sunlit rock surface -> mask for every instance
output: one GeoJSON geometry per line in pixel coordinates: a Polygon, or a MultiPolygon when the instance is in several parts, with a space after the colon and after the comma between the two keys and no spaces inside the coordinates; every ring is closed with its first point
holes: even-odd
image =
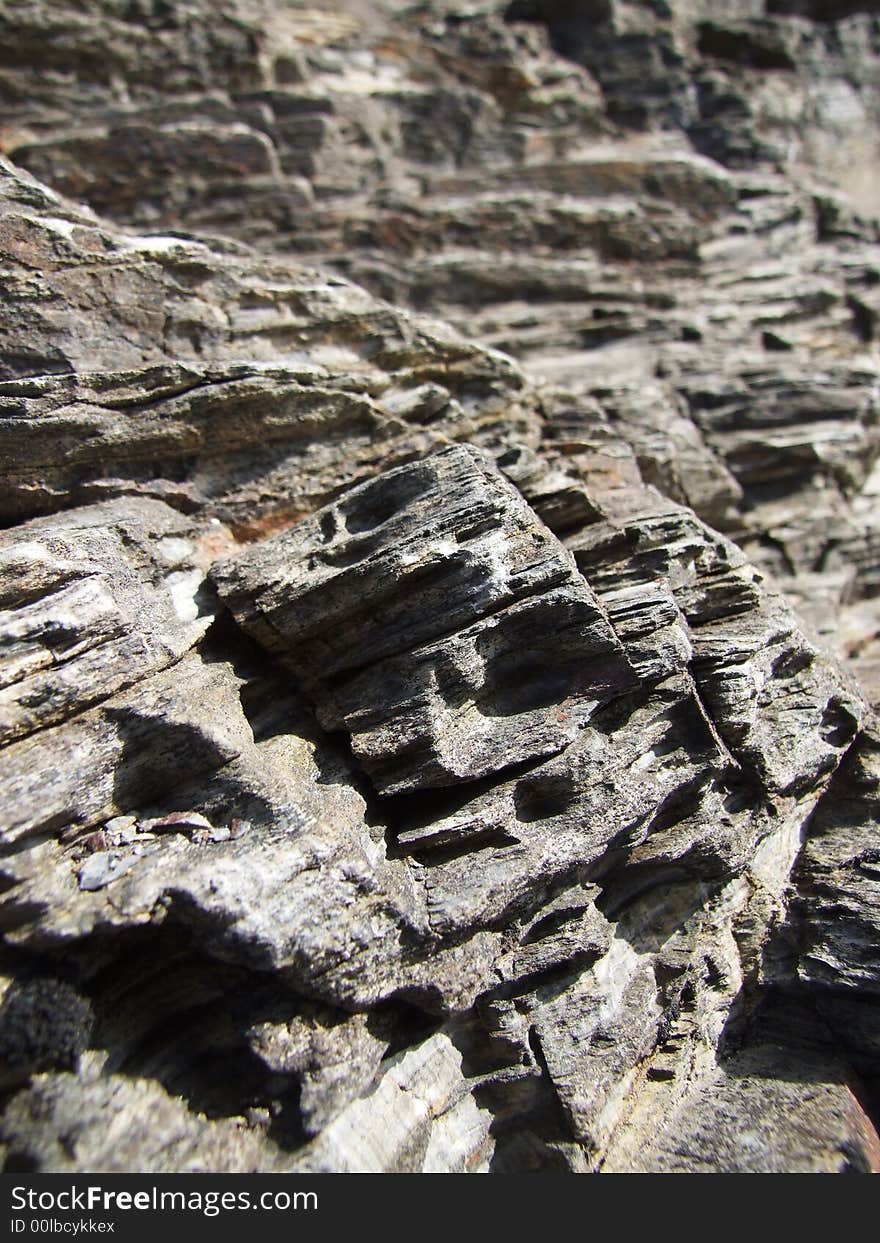
{"type": "Polygon", "coordinates": [[[326,8],[261,0],[74,4],[0,0],[0,929],[0,1148],[6,1171],[868,1171],[880,1168],[880,844],[876,707],[880,693],[880,197],[880,15],[875,4],[796,0],[399,3],[352,0],[326,8]]]}

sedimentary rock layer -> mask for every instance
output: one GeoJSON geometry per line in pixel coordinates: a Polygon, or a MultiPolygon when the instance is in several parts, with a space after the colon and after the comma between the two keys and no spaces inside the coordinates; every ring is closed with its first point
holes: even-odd
{"type": "Polygon", "coordinates": [[[249,0],[74,6],[0,2],[0,454],[0,1147],[5,1170],[532,1171],[880,1169],[878,769],[878,207],[863,169],[880,140],[880,21],[872,5],[647,3],[346,3],[327,10],[249,0]]]}

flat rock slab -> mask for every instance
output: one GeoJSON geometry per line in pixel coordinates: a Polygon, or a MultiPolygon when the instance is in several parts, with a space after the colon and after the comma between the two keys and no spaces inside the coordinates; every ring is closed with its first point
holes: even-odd
{"type": "Polygon", "coordinates": [[[685,1094],[670,1117],[650,1135],[642,1133],[639,1153],[612,1150],[604,1168],[609,1172],[697,1173],[870,1173],[880,1169],[880,1141],[841,1066],[800,1053],[796,1059],[777,1046],[756,1045],[714,1067],[685,1094]]]}

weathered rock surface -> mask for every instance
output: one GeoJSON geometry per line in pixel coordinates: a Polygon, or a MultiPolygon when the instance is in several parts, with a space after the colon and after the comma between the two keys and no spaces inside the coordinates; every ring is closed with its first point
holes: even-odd
{"type": "Polygon", "coordinates": [[[77,6],[0,0],[0,524],[0,1144],[5,1170],[864,1171],[880,1169],[880,892],[876,700],[880,691],[879,201],[867,171],[880,145],[880,22],[871,4],[616,0],[341,4],[325,10],[253,0],[77,6]]]}
{"type": "Polygon", "coordinates": [[[243,627],[288,664],[315,699],[323,728],[349,731],[354,751],[379,793],[394,794],[465,782],[567,748],[597,709],[636,682],[608,619],[570,556],[536,517],[517,491],[464,447],[456,447],[388,472],[250,552],[216,566],[211,577],[243,627]]]}

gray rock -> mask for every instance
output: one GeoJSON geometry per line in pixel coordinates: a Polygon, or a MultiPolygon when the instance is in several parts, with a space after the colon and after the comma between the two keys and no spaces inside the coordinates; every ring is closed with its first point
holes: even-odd
{"type": "Polygon", "coordinates": [[[602,610],[568,555],[512,488],[464,447],[456,447],[380,476],[288,532],[213,568],[212,579],[242,625],[282,658],[314,696],[324,728],[349,730],[354,751],[380,793],[398,793],[475,780],[506,767],[562,750],[601,705],[635,683],[635,677],[602,610]]]}
{"type": "Polygon", "coordinates": [[[351,0],[328,11],[249,0],[192,0],[169,17],[159,5],[0,3],[5,53],[0,66],[0,927],[3,939],[0,1164],[49,1171],[865,1170],[877,1167],[876,728],[869,703],[880,693],[880,575],[876,188],[869,179],[880,137],[876,19],[856,5],[801,0],[588,4],[351,0]]]}
{"type": "MultiPolygon", "coordinates": [[[[690,1092],[674,1104],[675,1113],[651,1134],[640,1129],[642,1149],[627,1148],[612,1152],[604,1168],[611,1173],[625,1169],[669,1173],[869,1173],[878,1170],[877,1133],[840,1067],[802,1057],[793,1065],[777,1047],[756,1046],[709,1073],[690,1092]]],[[[655,1086],[656,1096],[670,1095],[668,1083],[660,1079],[655,1086]]]]}
{"type": "Polygon", "coordinates": [[[59,523],[45,520],[24,524],[0,535],[0,658],[3,670],[0,697],[0,738],[6,743],[63,720],[141,679],[174,664],[204,632],[210,620],[198,597],[203,578],[202,533],[163,503],[134,498],[85,509],[59,523]]]}

